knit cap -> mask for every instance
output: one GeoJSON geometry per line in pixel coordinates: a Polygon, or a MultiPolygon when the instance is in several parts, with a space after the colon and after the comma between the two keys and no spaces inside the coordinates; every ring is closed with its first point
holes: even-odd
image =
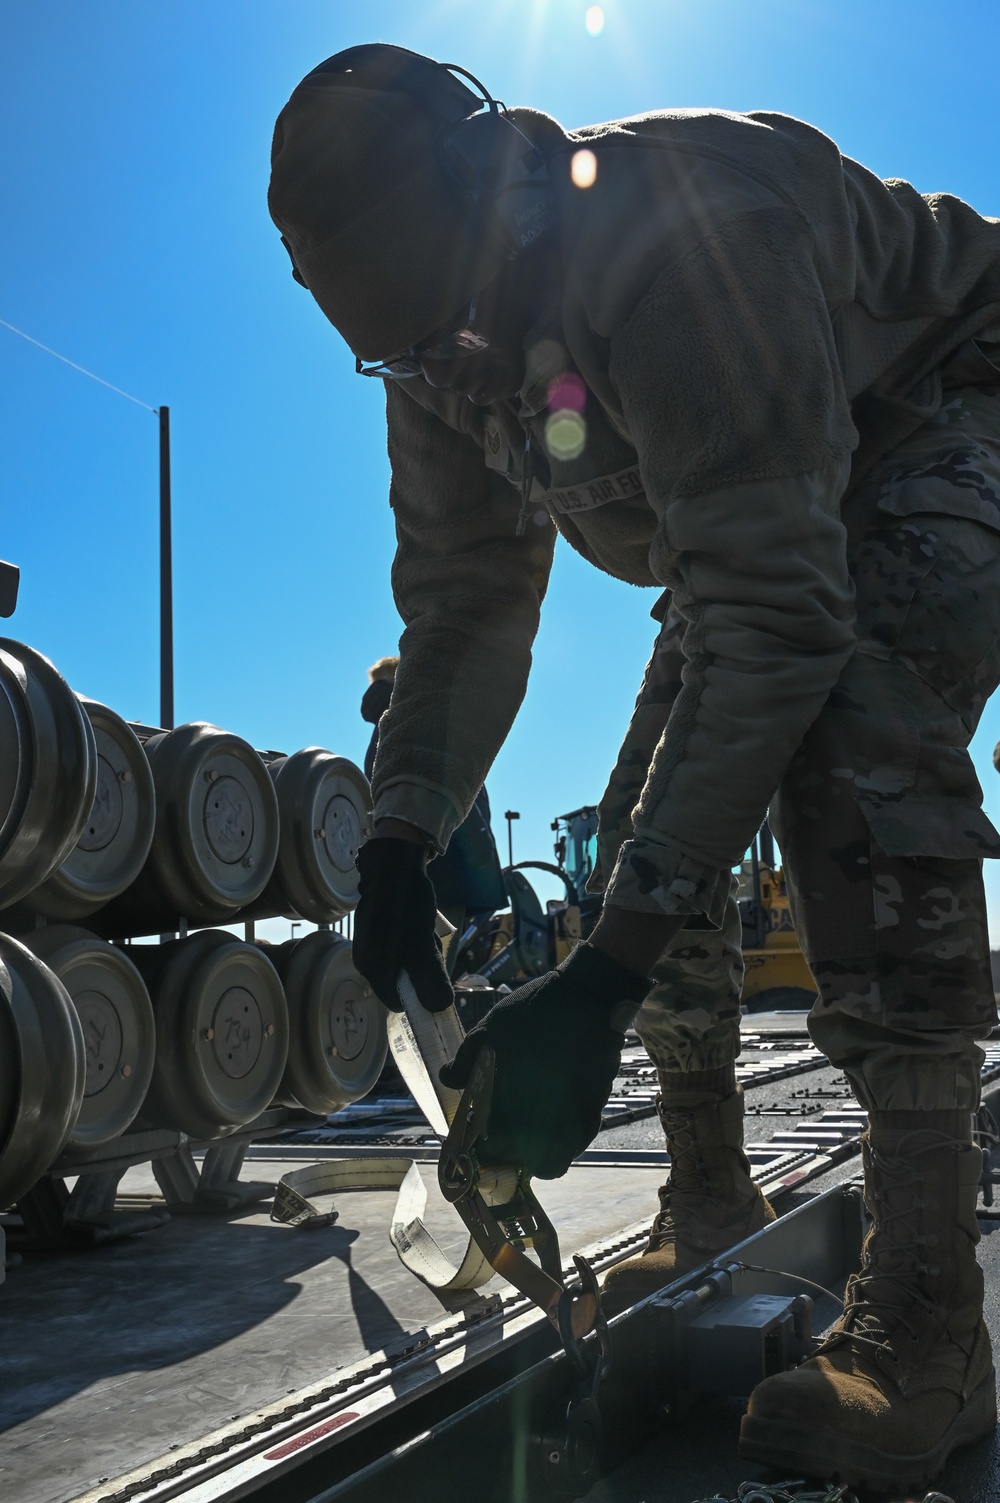
{"type": "MultiPolygon", "coordinates": [[[[475,109],[476,97],[452,75],[440,68],[440,107],[436,82],[416,96],[400,87],[374,87],[373,70],[361,66],[348,73],[337,67],[338,54],[303,79],[278,117],[273,140],[268,201],[271,216],[287,242],[299,273],[328,319],[362,360],[382,360],[403,352],[449,322],[498,271],[506,259],[502,244],[482,229],[434,150],[441,123],[459,119],[475,109]]],[[[398,57],[402,72],[415,55],[398,48],[378,48],[391,65],[398,57]]]]}

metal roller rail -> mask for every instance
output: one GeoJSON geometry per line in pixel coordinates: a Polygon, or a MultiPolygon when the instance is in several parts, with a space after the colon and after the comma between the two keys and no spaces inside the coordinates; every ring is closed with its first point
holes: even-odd
{"type": "MultiPolygon", "coordinates": [[[[286,1143],[336,1144],[345,1148],[363,1144],[373,1148],[404,1148],[415,1157],[427,1145],[430,1134],[420,1110],[409,1096],[372,1096],[333,1115],[325,1125],[305,1128],[285,1138],[286,1143]],[[421,1131],[408,1131],[416,1123],[424,1124],[421,1131]]],[[[742,1038],[743,1055],[737,1066],[737,1080],[745,1089],[770,1084],[801,1074],[807,1074],[828,1066],[828,1062],[810,1042],[790,1030],[787,1035],[745,1033],[742,1038]]],[[[602,1114],[601,1132],[655,1116],[658,1086],[655,1068],[635,1035],[629,1036],[616,1086],[602,1114]]]]}
{"type": "MultiPolygon", "coordinates": [[[[80,1498],[77,1503],[210,1503],[247,1498],[259,1503],[326,1503],[326,1498],[378,1497],[364,1473],[371,1468],[381,1475],[400,1445],[441,1441],[435,1426],[447,1431],[446,1449],[454,1448],[454,1423],[471,1404],[478,1415],[483,1405],[514,1402],[511,1391],[523,1383],[543,1391],[538,1403],[557,1406],[571,1376],[550,1323],[536,1306],[517,1293],[489,1295],[465,1313],[442,1320],[415,1338],[378,1353],[320,1383],[134,1473],[103,1484],[80,1498]]],[[[646,1319],[681,1325],[743,1284],[755,1292],[774,1287],[774,1277],[741,1266],[761,1261],[780,1266],[788,1275],[827,1284],[843,1282],[855,1262],[862,1232],[856,1191],[842,1186],[782,1219],[722,1259],[728,1270],[706,1283],[705,1273],[688,1276],[644,1304],[640,1320],[633,1309],[612,1322],[615,1362],[627,1351],[656,1344],[638,1336],[646,1319]]],[[[588,1250],[588,1259],[599,1272],[636,1250],[645,1239],[645,1228],[635,1227],[588,1250]]],[[[655,1413],[677,1398],[683,1385],[678,1371],[659,1371],[655,1413]]],[[[460,1492],[440,1487],[436,1470],[434,1479],[416,1488],[413,1498],[468,1499],[468,1476],[460,1492]]],[[[560,1466],[551,1457],[559,1439],[552,1434],[541,1472],[560,1466]]],[[[615,1409],[628,1408],[628,1394],[616,1391],[615,1409]]],[[[589,1481],[577,1463],[576,1483],[589,1481]]],[[[642,1379],[651,1377],[647,1350],[642,1379]]]]}

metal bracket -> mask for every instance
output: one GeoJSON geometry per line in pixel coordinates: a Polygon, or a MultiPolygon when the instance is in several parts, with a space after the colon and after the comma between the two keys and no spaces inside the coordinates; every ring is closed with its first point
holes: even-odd
{"type": "Polygon", "coordinates": [[[579,1275],[578,1283],[567,1288],[559,1307],[560,1333],[567,1356],[576,1370],[578,1389],[567,1405],[561,1427],[548,1429],[542,1437],[541,1447],[544,1472],[553,1491],[575,1497],[589,1490],[600,1473],[603,1456],[604,1419],[599,1403],[600,1386],[610,1369],[611,1350],[607,1321],[601,1307],[597,1276],[588,1262],[579,1254],[573,1258],[579,1275]],[[574,1334],[571,1324],[571,1308],[567,1297],[588,1296],[594,1303],[594,1341],[585,1346],[582,1339],[574,1334]]]}
{"type": "Polygon", "coordinates": [[[16,608],[20,577],[20,571],[18,567],[8,562],[0,561],[0,617],[6,618],[12,616],[16,608]]]}
{"type": "Polygon", "coordinates": [[[50,1174],[42,1177],[16,1204],[23,1225],[13,1232],[12,1240],[28,1251],[45,1251],[81,1245],[92,1245],[142,1233],[160,1226],[170,1219],[167,1212],[152,1205],[142,1209],[116,1208],[118,1185],[125,1171],[124,1166],[117,1166],[98,1172],[80,1172],[72,1191],[61,1176],[50,1174]]]}
{"type": "Polygon", "coordinates": [[[274,1182],[242,1181],[239,1176],[247,1146],[245,1137],[230,1141],[225,1140],[207,1149],[200,1170],[195,1162],[189,1146],[183,1143],[174,1153],[156,1159],[152,1165],[154,1176],[170,1210],[176,1214],[210,1214],[227,1213],[251,1207],[274,1196],[274,1182]]]}
{"type": "Polygon", "coordinates": [[[542,1463],[554,1491],[579,1496],[598,1476],[603,1438],[603,1421],[598,1401],[599,1388],[610,1367],[610,1344],[596,1273],[581,1255],[573,1258],[579,1277],[567,1286],[564,1280],[557,1233],[531,1189],[529,1174],[523,1170],[493,1170],[479,1163],[476,1149],[488,1122],[495,1074],[495,1053],[488,1045],[481,1049],[440,1154],[438,1180],[443,1195],[454,1207],[493,1268],[544,1311],[555,1328],[575,1373],[576,1387],[560,1422],[542,1437],[542,1463]],[[481,1187],[493,1175],[495,1183],[513,1172],[516,1176],[516,1193],[503,1204],[488,1204],[481,1187]],[[538,1264],[527,1257],[524,1249],[531,1246],[538,1259],[538,1264]]]}

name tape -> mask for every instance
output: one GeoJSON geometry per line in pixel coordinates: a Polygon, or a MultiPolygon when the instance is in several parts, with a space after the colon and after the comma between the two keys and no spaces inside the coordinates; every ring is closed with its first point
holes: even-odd
{"type": "Polygon", "coordinates": [[[645,489],[639,469],[634,466],[614,474],[598,478],[571,488],[551,489],[546,493],[545,500],[550,508],[563,514],[592,510],[618,500],[628,499],[644,495],[645,489]]]}

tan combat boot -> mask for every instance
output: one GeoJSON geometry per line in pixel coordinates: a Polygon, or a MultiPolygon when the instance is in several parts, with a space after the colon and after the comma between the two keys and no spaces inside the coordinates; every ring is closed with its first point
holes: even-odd
{"type": "Polygon", "coordinates": [[[975,1215],[982,1154],[968,1139],[968,1113],[940,1112],[874,1112],[864,1146],[866,1201],[874,1223],[864,1243],[861,1272],[849,1281],[844,1314],[815,1354],[794,1371],[769,1377],[754,1390],[741,1427],[740,1456],[798,1474],[806,1473],[876,1490],[922,1489],[940,1473],[952,1449],[989,1435],[996,1423],[996,1383],[989,1336],[983,1321],[983,1277],[974,1252],[980,1235],[975,1215]]]}
{"type": "Polygon", "coordinates": [[[625,1260],[610,1270],[603,1284],[602,1307],[612,1316],[711,1260],[776,1218],[772,1209],[750,1178],[750,1165],[743,1151],[744,1102],[740,1086],[724,1098],[692,1108],[676,1106],[669,1091],[660,1096],[658,1107],[671,1159],[668,1182],[659,1190],[660,1210],[652,1224],[648,1244],[642,1254],[625,1260]]]}

